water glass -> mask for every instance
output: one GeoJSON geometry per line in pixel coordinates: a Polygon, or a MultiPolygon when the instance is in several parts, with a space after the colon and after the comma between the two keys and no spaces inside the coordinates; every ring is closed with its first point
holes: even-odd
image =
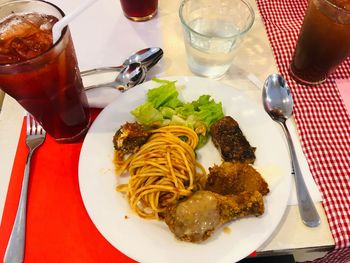
{"type": "Polygon", "coordinates": [[[323,82],[337,67],[344,60],[350,55],[350,2],[347,0],[310,0],[299,36],[290,69],[291,76],[298,82],[302,84],[318,84],[323,82]]]}
{"type": "Polygon", "coordinates": [[[249,31],[253,24],[255,18],[253,9],[248,3],[243,0],[183,0],[180,6],[179,12],[180,20],[182,24],[188,65],[192,72],[205,77],[218,78],[225,74],[232,62],[235,54],[236,49],[239,45],[243,36],[249,31]]]}

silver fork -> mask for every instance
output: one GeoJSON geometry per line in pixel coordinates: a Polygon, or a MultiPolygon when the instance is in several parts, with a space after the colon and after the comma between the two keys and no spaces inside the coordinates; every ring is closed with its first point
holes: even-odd
{"type": "Polygon", "coordinates": [[[4,258],[4,263],[18,263],[23,262],[24,254],[25,240],[26,218],[27,196],[28,185],[30,169],[30,164],[33,152],[44,142],[46,136],[46,132],[34,118],[27,112],[26,119],[26,144],[29,150],[25,166],[24,174],[21,191],[19,205],[17,211],[15,220],[10,237],[9,242],[7,246],[4,258]]]}

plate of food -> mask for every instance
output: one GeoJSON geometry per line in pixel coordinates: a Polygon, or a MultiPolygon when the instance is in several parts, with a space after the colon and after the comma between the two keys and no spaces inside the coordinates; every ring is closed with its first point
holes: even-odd
{"type": "Polygon", "coordinates": [[[82,147],[79,163],[79,184],[83,202],[92,221],[103,236],[116,248],[129,257],[140,262],[234,262],[244,258],[257,249],[269,238],[280,222],[286,209],[291,187],[291,172],[290,161],[283,135],[278,127],[264,111],[263,106],[239,90],[216,81],[197,77],[169,77],[161,80],[157,79],[146,82],[120,96],[100,113],[88,131],[82,147]]]}

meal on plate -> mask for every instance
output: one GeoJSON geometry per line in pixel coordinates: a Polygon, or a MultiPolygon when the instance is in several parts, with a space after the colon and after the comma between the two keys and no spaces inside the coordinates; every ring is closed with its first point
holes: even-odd
{"type": "Polygon", "coordinates": [[[208,95],[203,95],[191,102],[184,102],[179,99],[179,93],[174,81],[154,79],[160,86],[148,90],[146,101],[130,112],[135,118],[135,122],[126,122],[117,130],[113,138],[116,170],[120,176],[129,176],[128,183],[118,185],[116,190],[125,194],[132,209],[142,218],[163,220],[178,239],[191,242],[200,242],[206,240],[220,226],[235,219],[248,216],[261,216],[264,212],[264,203],[263,196],[269,192],[269,188],[263,177],[252,166],[255,160],[255,150],[246,139],[237,122],[231,116],[224,116],[221,103],[217,102],[208,95]],[[210,137],[220,153],[223,160],[222,164],[210,166],[208,175],[203,166],[197,161],[196,152],[199,148],[205,145],[210,137]]]}

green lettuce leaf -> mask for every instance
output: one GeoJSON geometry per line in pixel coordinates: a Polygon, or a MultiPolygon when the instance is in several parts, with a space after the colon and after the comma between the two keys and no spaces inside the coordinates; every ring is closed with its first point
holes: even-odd
{"type": "Polygon", "coordinates": [[[153,125],[155,123],[159,123],[163,122],[164,119],[162,113],[153,106],[153,104],[147,101],[143,104],[142,104],[130,112],[135,116],[135,117],[139,123],[144,125],[149,126],[153,125]]]}
{"type": "Polygon", "coordinates": [[[153,89],[149,89],[147,93],[147,100],[157,109],[162,106],[167,106],[173,108],[177,107],[177,106],[183,104],[179,101],[178,96],[179,94],[177,90],[175,85],[175,81],[168,81],[156,79],[158,83],[159,83],[163,84],[158,87],[153,89]]]}
{"type": "Polygon", "coordinates": [[[197,148],[203,146],[206,142],[208,138],[208,132],[212,124],[224,116],[221,102],[218,103],[213,100],[210,95],[201,95],[197,100],[187,103],[183,102],[178,98],[179,94],[174,81],[171,81],[159,79],[152,79],[160,85],[158,87],[148,90],[146,102],[140,105],[131,112],[139,123],[148,127],[171,125],[182,125],[194,129],[199,136],[199,143],[197,148]]]}

